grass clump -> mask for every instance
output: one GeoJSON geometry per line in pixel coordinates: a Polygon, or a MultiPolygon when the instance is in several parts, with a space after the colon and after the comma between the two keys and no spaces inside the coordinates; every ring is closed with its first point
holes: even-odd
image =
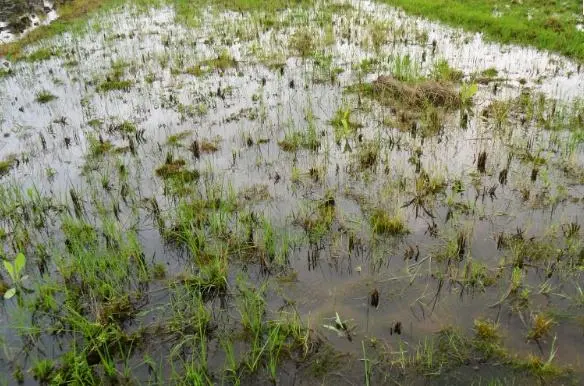
{"type": "Polygon", "coordinates": [[[0,68],[0,79],[4,78],[5,77],[9,77],[7,76],[13,75],[14,72],[9,68],[0,68]]]}
{"type": "Polygon", "coordinates": [[[51,360],[46,359],[36,362],[31,369],[31,373],[33,374],[34,379],[38,381],[42,384],[45,384],[52,380],[52,375],[55,369],[54,363],[51,360]]]}
{"type": "Polygon", "coordinates": [[[390,30],[391,24],[384,22],[374,22],[369,29],[370,36],[372,45],[376,53],[380,52],[382,46],[387,43],[391,35],[390,30]]]}
{"type": "Polygon", "coordinates": [[[89,150],[88,151],[88,156],[91,158],[97,158],[102,156],[110,152],[114,147],[111,141],[105,140],[100,136],[97,138],[93,136],[89,136],[88,139],[89,150]]]}
{"type": "Polygon", "coordinates": [[[492,67],[486,69],[481,72],[481,75],[488,78],[493,78],[498,76],[498,71],[496,68],[492,67]]]}
{"type": "Polygon", "coordinates": [[[396,79],[400,81],[409,83],[413,83],[421,79],[420,68],[418,64],[413,61],[410,56],[406,54],[402,56],[399,55],[393,59],[391,66],[391,76],[396,79]]]}
{"type": "Polygon", "coordinates": [[[532,325],[527,335],[527,339],[533,341],[538,342],[542,339],[548,336],[552,328],[555,324],[554,319],[548,316],[543,313],[539,313],[533,317],[532,325]]]}
{"type": "Polygon", "coordinates": [[[46,90],[43,90],[38,93],[37,94],[35,99],[38,103],[45,104],[58,98],[57,96],[46,90]]]}
{"type": "Polygon", "coordinates": [[[336,216],[335,205],[326,205],[324,202],[317,205],[309,205],[305,208],[302,208],[301,212],[295,216],[295,223],[301,226],[306,233],[310,242],[313,243],[317,242],[323,238],[327,234],[328,234],[335,219],[336,216]]]}
{"type": "Polygon", "coordinates": [[[179,172],[187,162],[183,159],[179,159],[173,160],[172,159],[166,161],[163,165],[156,169],[156,174],[160,177],[164,178],[168,178],[179,172]]]}
{"type": "Polygon", "coordinates": [[[473,341],[474,346],[485,358],[500,357],[506,354],[501,345],[501,335],[499,331],[499,325],[491,320],[478,319],[474,321],[474,331],[475,335],[473,341]]]}
{"type": "Polygon", "coordinates": [[[112,63],[110,72],[107,75],[105,80],[98,84],[97,89],[98,92],[107,92],[115,90],[127,91],[133,86],[134,82],[130,80],[122,79],[124,75],[125,71],[129,64],[122,60],[117,60],[112,63]]]}
{"type": "Polygon", "coordinates": [[[398,215],[391,215],[384,210],[380,208],[374,210],[369,221],[373,231],[377,234],[396,235],[400,235],[408,233],[407,225],[405,223],[402,217],[398,215]]]}
{"type": "Polygon", "coordinates": [[[117,132],[127,134],[131,134],[136,133],[137,129],[136,125],[133,122],[126,120],[118,124],[114,124],[110,125],[109,130],[111,132],[117,132]]]}
{"type": "Polygon", "coordinates": [[[358,162],[358,167],[362,170],[373,168],[376,164],[379,158],[380,148],[380,144],[376,141],[368,141],[361,146],[356,154],[357,164],[358,162]]]}
{"type": "Polygon", "coordinates": [[[289,48],[293,51],[298,55],[303,58],[309,57],[314,51],[316,47],[316,43],[314,37],[315,36],[314,32],[306,28],[301,28],[296,30],[290,39],[290,43],[289,48]]]}
{"type": "Polygon", "coordinates": [[[193,134],[191,130],[186,130],[175,134],[173,134],[168,136],[166,141],[167,145],[172,146],[180,146],[182,145],[182,141],[189,137],[189,136],[193,134]]]}
{"type": "Polygon", "coordinates": [[[315,127],[310,127],[306,132],[296,131],[286,133],[284,138],[278,142],[279,147],[284,151],[289,152],[295,152],[302,148],[314,151],[318,149],[321,145],[320,139],[318,137],[315,127]]]}
{"type": "Polygon", "coordinates": [[[454,368],[461,365],[469,360],[472,348],[466,337],[452,327],[446,327],[438,332],[435,336],[427,339],[421,344],[417,348],[411,359],[411,364],[420,372],[426,374],[430,373],[435,374],[439,374],[443,371],[454,368]]]}
{"type": "Polygon", "coordinates": [[[500,339],[500,334],[498,330],[499,325],[489,320],[485,320],[479,319],[474,321],[475,338],[481,341],[492,342],[498,342],[500,339]]]}
{"type": "Polygon", "coordinates": [[[166,180],[175,180],[183,182],[191,182],[198,179],[200,175],[197,170],[191,170],[185,169],[186,161],[183,159],[172,159],[172,157],[167,157],[166,162],[155,171],[156,175],[166,180]]]}
{"type": "Polygon", "coordinates": [[[193,154],[198,154],[202,153],[205,154],[217,152],[219,148],[220,137],[209,140],[205,139],[199,140],[201,141],[196,140],[191,144],[190,149],[193,154]]]}
{"type": "MultiPolygon", "coordinates": [[[[203,66],[206,66],[223,72],[231,68],[237,68],[238,63],[235,59],[227,50],[222,50],[216,58],[204,61],[200,64],[203,66]]],[[[193,74],[196,75],[196,73],[193,74]]]]}
{"type": "Polygon", "coordinates": [[[432,71],[432,78],[438,81],[454,82],[459,81],[463,78],[464,74],[462,71],[452,68],[446,60],[443,59],[436,62],[432,71]]]}
{"type": "Polygon", "coordinates": [[[226,258],[223,256],[206,256],[207,261],[201,267],[199,272],[195,275],[183,275],[180,279],[183,285],[188,285],[190,288],[195,289],[203,296],[203,299],[209,299],[219,294],[225,293],[227,289],[227,272],[228,264],[226,258]]]}
{"type": "Polygon", "coordinates": [[[107,79],[99,84],[97,88],[98,92],[107,92],[115,90],[127,91],[131,89],[133,82],[130,80],[111,79],[107,79]]]}
{"type": "Polygon", "coordinates": [[[205,70],[201,64],[197,64],[186,69],[185,72],[187,74],[192,75],[198,77],[200,77],[206,74],[208,71],[205,70]]]}
{"type": "Polygon", "coordinates": [[[229,69],[238,67],[238,61],[226,50],[222,50],[215,58],[202,61],[196,64],[185,69],[184,73],[198,77],[206,75],[214,70],[218,70],[222,73],[229,69]]]}

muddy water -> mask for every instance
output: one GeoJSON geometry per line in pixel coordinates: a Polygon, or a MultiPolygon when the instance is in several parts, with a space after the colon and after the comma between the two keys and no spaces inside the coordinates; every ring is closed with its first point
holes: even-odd
{"type": "MultiPolygon", "coordinates": [[[[455,284],[440,285],[436,277],[440,264],[434,258],[447,236],[461,227],[470,228],[469,255],[495,272],[505,252],[497,249],[496,234],[524,228],[526,237],[542,237],[551,226],[581,221],[582,186],[551,166],[546,169],[546,180],[529,181],[531,167],[514,158],[510,166],[508,185],[497,187],[496,196],[480,196],[483,186],[492,187],[507,162],[510,146],[525,146],[528,141],[550,161],[557,157],[549,145],[553,134],[534,128],[519,128],[503,138],[481,113],[492,101],[515,97],[527,89],[567,103],[584,94],[584,77],[578,65],[562,57],[527,48],[489,43],[474,35],[406,15],[401,12],[369,1],[353,2],[354,9],[333,14],[333,42],[321,49],[333,58],[331,66],[343,69],[336,81],[315,81],[319,71],[313,60],[294,57],[289,51],[290,37],[298,26],[310,26],[323,41],[328,33],[319,29],[316,16],[324,10],[289,10],[277,16],[292,27],[258,29],[257,19],[245,14],[205,11],[198,29],[186,29],[175,23],[172,9],[161,9],[145,14],[129,9],[91,20],[84,36],[66,35],[31,49],[43,47],[57,49],[61,55],[39,63],[11,63],[16,74],[0,79],[0,153],[5,157],[14,153],[22,162],[2,178],[2,184],[39,189],[42,194],[65,200],[71,186],[88,196],[102,176],[114,173],[116,161],[107,159],[94,165],[88,159],[88,138],[100,134],[117,146],[127,146],[127,141],[105,129],[111,124],[129,120],[144,132],[145,142],[138,146],[137,155],[117,155],[129,168],[138,198],[157,197],[163,212],[171,210],[175,201],[164,196],[163,183],[154,176],[154,170],[165,161],[167,136],[191,130],[189,140],[220,138],[219,151],[194,162],[186,148],[175,150],[202,171],[205,177],[239,190],[258,184],[266,184],[271,197],[253,206],[271,221],[278,235],[300,240],[291,251],[290,268],[297,275],[292,282],[283,282],[270,298],[274,309],[282,305],[282,297],[294,301],[305,319],[336,347],[359,355],[363,337],[382,339],[393,349],[401,342],[412,345],[449,324],[470,332],[475,318],[499,320],[507,348],[520,353],[540,354],[537,344],[526,342],[527,323],[534,312],[549,310],[570,314],[552,331],[557,340],[556,362],[582,369],[582,328],[576,320],[583,312],[571,303],[580,275],[565,281],[550,280],[554,290],[545,296],[537,292],[548,281],[543,272],[530,271],[525,274],[532,291],[529,308],[514,313],[506,303],[493,308],[508,288],[508,278],[483,290],[462,290],[455,284]],[[424,138],[384,125],[389,109],[369,100],[358,101],[356,95],[345,92],[345,87],[359,82],[357,64],[367,58],[381,58],[379,67],[363,76],[366,82],[391,71],[391,58],[408,55],[425,75],[440,58],[464,73],[464,79],[493,67],[497,70],[498,93],[493,93],[493,83],[479,86],[466,131],[460,128],[458,111],[445,117],[443,134],[424,138]],[[410,232],[402,237],[372,236],[368,217],[357,197],[373,204],[381,202],[399,208],[412,199],[413,192],[386,193],[387,185],[402,178],[411,182],[417,174],[409,159],[416,148],[422,149],[421,167],[431,175],[441,175],[449,184],[460,178],[467,189],[453,199],[470,204],[472,210],[449,222],[445,196],[433,203],[433,216],[416,216],[413,207],[401,208],[410,232]],[[360,142],[351,138],[352,153],[336,143],[330,122],[338,108],[350,107],[353,118],[362,124],[362,141],[382,142],[379,165],[371,170],[351,172],[360,142]],[[316,244],[308,244],[294,219],[305,206],[323,198],[327,190],[336,191],[336,217],[330,233],[316,244]],[[296,154],[282,151],[276,142],[293,130],[306,131],[311,114],[322,144],[318,151],[301,150],[296,154]],[[196,77],[183,72],[192,65],[214,57],[225,49],[239,62],[237,67],[196,77]],[[97,92],[95,86],[105,79],[116,59],[130,63],[123,78],[135,82],[129,91],[97,92]],[[533,198],[546,188],[555,193],[560,185],[566,187],[566,198],[553,208],[522,200],[520,190],[529,184],[533,198]],[[376,52],[365,45],[373,21],[390,23],[397,32],[376,52]],[[355,327],[353,342],[321,327],[337,313],[355,327]],[[488,151],[487,174],[476,177],[476,158],[482,150],[488,151]],[[362,246],[350,252],[342,229],[352,229],[362,246]],[[46,89],[59,98],[44,105],[35,102],[36,94],[46,89]],[[382,293],[379,308],[369,307],[368,293],[375,287],[382,293]],[[410,245],[419,247],[419,261],[404,261],[404,253],[410,245]],[[309,168],[322,168],[322,177],[317,182],[308,176],[309,168]],[[391,326],[398,321],[403,324],[402,335],[391,334],[391,326]],[[293,179],[293,166],[303,172],[299,183],[293,179]],[[430,236],[428,226],[437,223],[438,237],[430,236]],[[282,71],[263,65],[265,60],[284,67],[282,71]],[[91,128],[89,121],[102,119],[101,129],[91,128]],[[269,141],[248,147],[248,137],[258,144],[262,138],[269,141]],[[388,146],[390,140],[400,139],[400,147],[388,146]],[[478,177],[481,188],[471,185],[478,177]],[[182,106],[194,112],[186,115],[182,106]]],[[[140,238],[146,255],[166,264],[171,274],[183,271],[185,255],[165,244],[145,212],[139,215],[140,238]]],[[[0,308],[0,325],[10,324],[10,307],[0,308]]],[[[264,281],[266,276],[251,268],[253,280],[264,281]]],[[[542,343],[544,353],[551,351],[552,338],[542,343]]],[[[519,123],[509,119],[505,127],[520,127],[519,123]]],[[[581,164],[580,148],[572,159],[581,164]]],[[[121,212],[133,220],[128,207],[121,212]]],[[[58,234],[58,223],[48,231],[58,234]]]]}

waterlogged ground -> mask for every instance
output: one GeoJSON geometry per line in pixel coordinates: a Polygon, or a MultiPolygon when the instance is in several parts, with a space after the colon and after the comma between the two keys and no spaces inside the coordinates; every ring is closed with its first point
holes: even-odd
{"type": "Polygon", "coordinates": [[[125,8],[90,20],[85,29],[32,46],[24,60],[5,64],[0,73],[0,216],[4,263],[0,286],[7,299],[0,303],[0,379],[6,383],[157,383],[404,384],[486,384],[579,383],[583,367],[584,295],[581,289],[584,251],[580,241],[584,176],[582,145],[584,138],[584,75],[577,63],[532,49],[486,43],[480,37],[415,18],[373,2],[335,3],[324,1],[313,7],[266,13],[241,13],[209,8],[187,18],[170,8],[125,8]]]}

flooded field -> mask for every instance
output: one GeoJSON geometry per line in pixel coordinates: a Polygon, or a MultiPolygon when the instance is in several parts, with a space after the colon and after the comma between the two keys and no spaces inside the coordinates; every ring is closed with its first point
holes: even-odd
{"type": "Polygon", "coordinates": [[[430,384],[579,384],[584,366],[584,246],[581,241],[584,187],[584,73],[579,63],[533,49],[484,42],[481,36],[446,27],[370,1],[325,2],[279,10],[239,12],[210,7],[192,15],[171,7],[126,6],[91,18],[83,27],[29,47],[21,60],[0,62],[0,237],[4,262],[0,270],[0,382],[7,384],[430,384]]]}

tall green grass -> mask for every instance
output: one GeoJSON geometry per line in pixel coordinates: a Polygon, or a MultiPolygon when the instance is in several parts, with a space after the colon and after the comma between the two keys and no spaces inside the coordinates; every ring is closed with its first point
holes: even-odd
{"type": "Polygon", "coordinates": [[[513,2],[498,0],[381,0],[391,5],[400,7],[409,13],[423,16],[474,31],[483,33],[487,38],[504,43],[511,43],[523,45],[531,45],[541,49],[551,50],[578,60],[584,61],[584,34],[576,29],[577,15],[582,14],[581,3],[577,1],[567,2],[557,2],[542,0],[525,0],[521,2],[513,2]]]}

